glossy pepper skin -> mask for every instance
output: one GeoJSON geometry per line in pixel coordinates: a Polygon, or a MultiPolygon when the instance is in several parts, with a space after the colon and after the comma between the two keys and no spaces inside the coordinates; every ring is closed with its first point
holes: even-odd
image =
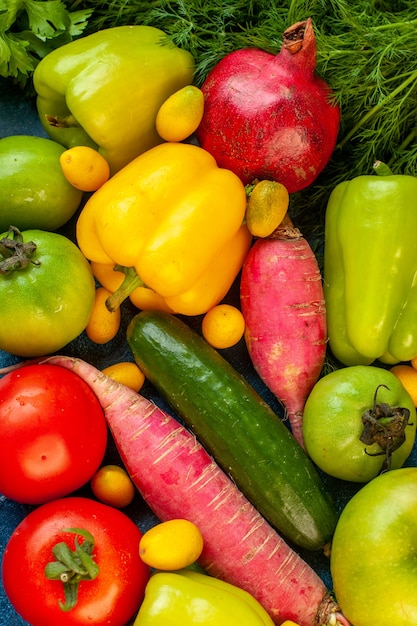
{"type": "Polygon", "coordinates": [[[389,364],[412,359],[417,353],[417,211],[415,205],[417,194],[417,178],[404,175],[393,175],[378,161],[375,165],[376,172],[381,169],[381,175],[364,175],[339,184],[330,195],[325,218],[324,293],[326,302],[329,344],[334,355],[345,365],[366,365],[378,360],[389,364]]]}
{"type": "Polygon", "coordinates": [[[251,242],[251,237],[243,223],[246,207],[246,191],[239,178],[229,170],[218,168],[214,158],[206,151],[196,145],[179,143],[163,143],[144,153],[116,174],[91,196],[80,213],[76,227],[77,242],[85,256],[94,264],[133,268],[137,279],[134,288],[146,286],[162,298],[169,310],[188,315],[194,315],[205,312],[226,294],[238,272],[251,242]]]}
{"type": "MultiPolygon", "coordinates": [[[[160,310],[172,313],[180,313],[184,315],[196,316],[204,313],[217,304],[225,297],[241,268],[252,241],[252,237],[246,225],[242,224],[237,233],[216,256],[205,272],[200,277],[188,290],[176,296],[164,298],[160,295],[147,287],[139,286],[130,293],[129,297],[134,306],[142,310],[160,310]]],[[[113,269],[114,265],[91,263],[94,275],[100,283],[110,291],[114,292],[119,288],[124,279],[124,273],[113,269]]]]}
{"type": "Polygon", "coordinates": [[[43,58],[36,68],[33,78],[40,121],[50,137],[64,146],[87,145],[98,149],[108,161],[113,174],[138,155],[163,141],[156,131],[155,122],[157,112],[162,103],[174,92],[192,82],[195,62],[189,52],[167,43],[166,33],[154,27],[138,25],[109,28],[75,40],[53,51],[43,58]]]}
{"type": "Polygon", "coordinates": [[[212,577],[190,570],[179,570],[175,572],[159,572],[153,575],[149,581],[145,590],[145,597],[133,626],[191,626],[195,624],[206,626],[273,626],[273,621],[266,611],[255,598],[245,591],[235,586],[212,577]]]}

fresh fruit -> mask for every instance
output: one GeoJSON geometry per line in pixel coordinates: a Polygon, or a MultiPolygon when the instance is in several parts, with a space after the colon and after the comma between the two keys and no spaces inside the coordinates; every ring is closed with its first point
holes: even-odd
{"type": "Polygon", "coordinates": [[[112,340],[117,334],[120,328],[121,314],[120,308],[116,308],[113,312],[106,307],[106,300],[110,297],[112,292],[103,287],[96,287],[94,305],[89,318],[85,331],[90,340],[98,344],[105,344],[112,340]]]}
{"type": "Polygon", "coordinates": [[[275,181],[263,180],[256,184],[250,193],[246,211],[246,223],[249,230],[253,236],[262,238],[271,235],[281,222],[286,214],[289,204],[289,195],[287,190],[284,185],[275,181]]]}
{"type": "Polygon", "coordinates": [[[409,626],[417,624],[417,558],[416,554],[417,536],[417,468],[411,467],[387,472],[375,478],[359,490],[347,503],[342,511],[333,537],[330,564],[336,598],[345,616],[356,626],[409,626]]]}
{"type": "Polygon", "coordinates": [[[271,179],[281,182],[291,194],[305,188],[311,184],[328,163],[335,147],[340,123],[340,109],[332,101],[330,86],[316,73],[316,42],[312,18],[295,23],[283,33],[283,44],[279,53],[275,56],[266,51],[253,47],[245,47],[226,54],[208,74],[202,85],[205,100],[204,113],[196,134],[199,144],[213,155],[220,167],[229,169],[240,177],[244,184],[252,184],[255,179],[271,179]]]}
{"type": "Polygon", "coordinates": [[[337,478],[353,482],[368,482],[382,471],[401,467],[410,454],[415,440],[416,428],[416,410],[409,394],[395,375],[386,369],[369,365],[357,365],[338,369],[322,377],[314,386],[306,402],[303,421],[303,435],[307,451],[318,467],[328,474],[337,478]]]}
{"type": "Polygon", "coordinates": [[[103,369],[102,372],[114,380],[124,385],[137,392],[142,388],[145,378],[143,373],[135,363],[126,361],[127,362],[119,362],[111,365],[103,369]]]}
{"type": "Polygon", "coordinates": [[[86,383],[72,372],[58,366],[46,363],[26,365],[8,373],[0,379],[0,491],[4,496],[25,504],[40,504],[67,495],[86,484],[101,464],[106,450],[107,440],[107,428],[102,409],[97,398],[86,383]]]}
{"type": "Polygon", "coordinates": [[[82,200],[82,192],[71,185],[64,176],[60,166],[60,156],[65,148],[57,142],[42,137],[19,135],[0,138],[0,232],[6,231],[12,225],[22,230],[31,229],[39,229],[53,231],[61,227],[74,215],[82,200]]]}
{"type": "Polygon", "coordinates": [[[2,248],[0,252],[0,349],[13,354],[26,357],[45,356],[61,349],[80,335],[87,325],[94,304],[95,284],[91,268],[81,251],[69,238],[57,233],[38,230],[26,230],[21,233],[16,229],[10,229],[1,240],[2,248]]]}
{"type": "Polygon", "coordinates": [[[204,112],[204,96],[201,89],[193,85],[188,85],[175,92],[165,100],[158,111],[156,118],[156,128],[159,134],[165,141],[178,142],[185,140],[195,132],[199,125],[204,112]]]}
{"type": "Polygon", "coordinates": [[[219,304],[209,310],[202,319],[202,333],[207,342],[214,347],[218,349],[222,349],[231,347],[240,341],[243,336],[245,328],[245,321],[241,312],[237,307],[227,304],[219,304]]]}
{"type": "Polygon", "coordinates": [[[113,464],[101,466],[91,479],[91,487],[95,496],[105,504],[118,508],[122,508],[127,506],[132,502],[135,495],[135,487],[128,474],[124,468],[113,464]]]}
{"type": "Polygon", "coordinates": [[[132,519],[119,510],[87,497],[71,496],[54,500],[35,508],[20,523],[12,534],[6,546],[2,564],[2,580],[5,591],[11,603],[22,618],[32,626],[121,626],[125,626],[135,614],[140,606],[149,577],[149,567],[139,558],[138,547],[142,534],[132,519]],[[22,570],[26,575],[24,593],[21,586],[22,570]]]}
{"type": "Polygon", "coordinates": [[[415,407],[417,404],[417,370],[413,366],[405,364],[397,364],[390,368],[390,371],[397,376],[403,385],[410,395],[412,399],[415,407]]]}
{"type": "Polygon", "coordinates": [[[110,175],[110,168],[108,163],[104,157],[96,150],[88,146],[75,146],[64,151],[60,156],[60,164],[64,175],[68,182],[74,187],[82,191],[89,192],[95,191],[107,181],[110,175]]]}
{"type": "Polygon", "coordinates": [[[195,562],[199,557],[203,549],[204,543],[203,538],[199,529],[194,523],[186,519],[173,519],[168,521],[159,523],[144,533],[139,545],[139,553],[142,560],[152,568],[163,570],[176,570],[187,567],[195,562]]]}

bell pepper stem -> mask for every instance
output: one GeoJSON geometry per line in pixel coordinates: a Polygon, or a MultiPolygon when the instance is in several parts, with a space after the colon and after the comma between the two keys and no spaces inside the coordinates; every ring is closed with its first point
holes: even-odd
{"type": "Polygon", "coordinates": [[[53,127],[58,128],[63,128],[80,127],[80,125],[73,115],[69,114],[69,115],[62,117],[57,116],[45,115],[45,119],[48,124],[53,127]]]}
{"type": "Polygon", "coordinates": [[[113,270],[125,273],[125,277],[122,283],[114,293],[106,299],[106,306],[109,311],[113,312],[119,308],[123,301],[128,298],[131,293],[137,288],[145,285],[133,267],[126,267],[118,265],[115,265],[113,270]]]}
{"type": "Polygon", "coordinates": [[[392,172],[388,165],[384,163],[381,161],[377,160],[373,165],[373,169],[376,174],[380,176],[387,176],[392,175],[392,172]]]}

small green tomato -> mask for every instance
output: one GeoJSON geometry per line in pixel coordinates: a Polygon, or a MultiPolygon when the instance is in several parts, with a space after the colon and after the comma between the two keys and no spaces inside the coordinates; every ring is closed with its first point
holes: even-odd
{"type": "Polygon", "coordinates": [[[95,281],[89,264],[77,246],[65,236],[55,233],[38,230],[28,230],[21,233],[17,228],[0,236],[0,349],[12,354],[28,357],[47,355],[59,350],[74,339],[85,329],[93,307],[95,294],[95,281]]]}
{"type": "Polygon", "coordinates": [[[376,476],[383,470],[400,468],[412,451],[416,433],[416,410],[409,394],[395,375],[386,369],[369,365],[359,365],[341,368],[321,378],[314,387],[306,403],[303,418],[303,435],[307,452],[318,467],[331,476],[351,482],[367,482],[376,476]]]}
{"type": "Polygon", "coordinates": [[[73,215],[81,203],[83,193],[69,183],[63,175],[59,159],[65,148],[52,140],[35,136],[16,135],[0,138],[0,232],[5,231],[12,225],[22,230],[36,228],[53,231],[64,225],[73,215]]]}

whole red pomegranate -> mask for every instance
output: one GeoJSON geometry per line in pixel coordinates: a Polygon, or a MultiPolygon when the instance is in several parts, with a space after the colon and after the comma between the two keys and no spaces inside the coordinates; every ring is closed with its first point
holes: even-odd
{"type": "Polygon", "coordinates": [[[204,115],[197,131],[197,138],[201,146],[213,155],[219,166],[231,169],[246,185],[256,179],[271,179],[282,183],[290,193],[303,189],[312,183],[327,164],[335,147],[340,123],[340,111],[338,106],[331,102],[331,90],[327,83],[315,73],[316,63],[316,41],[311,18],[293,25],[283,33],[283,44],[277,56],[255,48],[246,48],[229,53],[211,70],[202,86],[205,99],[204,115]]]}

